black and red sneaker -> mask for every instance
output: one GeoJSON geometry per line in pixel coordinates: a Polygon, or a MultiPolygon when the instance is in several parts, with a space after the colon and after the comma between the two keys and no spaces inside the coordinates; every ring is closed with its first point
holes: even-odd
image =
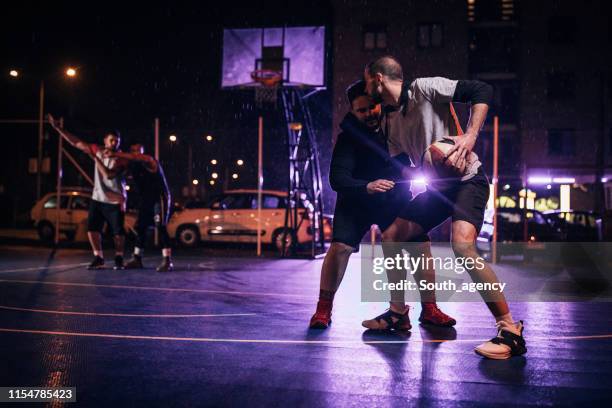
{"type": "Polygon", "coordinates": [[[438,308],[437,304],[433,303],[427,303],[422,305],[422,310],[418,321],[424,324],[428,324],[441,327],[451,327],[456,325],[456,320],[443,312],[438,308]]]}
{"type": "Polygon", "coordinates": [[[309,325],[309,328],[314,329],[324,329],[328,328],[331,323],[331,317],[333,304],[332,301],[326,300],[318,300],[316,311],[311,318],[309,325]]]}

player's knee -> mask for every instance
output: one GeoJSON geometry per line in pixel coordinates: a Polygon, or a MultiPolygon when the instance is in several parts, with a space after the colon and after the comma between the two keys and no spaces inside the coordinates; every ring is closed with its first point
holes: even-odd
{"type": "Polygon", "coordinates": [[[452,247],[453,251],[456,257],[468,258],[477,259],[478,255],[474,242],[468,242],[452,241],[452,247]]]}
{"type": "Polygon", "coordinates": [[[332,243],[328,252],[332,254],[332,256],[345,257],[350,257],[350,255],[354,252],[354,248],[346,244],[339,242],[332,242],[332,243]]]}

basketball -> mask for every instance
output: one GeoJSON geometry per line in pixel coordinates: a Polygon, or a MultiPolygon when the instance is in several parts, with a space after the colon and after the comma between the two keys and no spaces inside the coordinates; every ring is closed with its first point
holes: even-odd
{"type": "MultiPolygon", "coordinates": [[[[451,138],[446,138],[433,143],[427,148],[422,157],[421,168],[424,175],[427,179],[429,185],[438,190],[444,190],[449,188],[456,184],[469,169],[467,164],[463,174],[458,173],[448,162],[446,159],[447,154],[453,147],[455,143],[451,138]]],[[[472,152],[467,160],[468,164],[476,155],[472,152]]]]}

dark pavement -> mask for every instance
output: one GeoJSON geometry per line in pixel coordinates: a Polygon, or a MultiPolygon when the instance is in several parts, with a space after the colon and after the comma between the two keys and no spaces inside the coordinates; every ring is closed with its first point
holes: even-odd
{"type": "Polygon", "coordinates": [[[326,331],[309,331],[306,326],[316,304],[321,260],[256,259],[252,250],[213,251],[202,249],[177,254],[175,273],[156,274],[157,252],[148,251],[146,261],[150,269],[133,271],[85,270],[91,254],[85,250],[0,246],[0,386],[75,386],[78,406],[97,407],[122,406],[373,406],[609,405],[612,399],[612,302],[513,303],[513,316],[525,320],[528,354],[505,361],[487,361],[473,354],[472,347],[495,335],[494,323],[483,303],[447,303],[441,307],[459,320],[455,330],[426,328],[417,324],[419,305],[410,312],[413,324],[410,335],[365,333],[359,322],[384,310],[385,303],[360,303],[359,254],[354,255],[336,301],[332,327],[326,331]]]}

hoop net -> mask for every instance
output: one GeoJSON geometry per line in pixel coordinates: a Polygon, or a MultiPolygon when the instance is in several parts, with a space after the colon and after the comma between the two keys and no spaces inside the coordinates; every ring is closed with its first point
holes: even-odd
{"type": "Polygon", "coordinates": [[[276,105],[277,97],[277,91],[279,86],[282,82],[282,74],[279,72],[271,70],[256,70],[251,73],[251,78],[256,82],[260,84],[260,86],[255,88],[255,101],[258,108],[262,108],[265,104],[272,105],[276,105]]]}

